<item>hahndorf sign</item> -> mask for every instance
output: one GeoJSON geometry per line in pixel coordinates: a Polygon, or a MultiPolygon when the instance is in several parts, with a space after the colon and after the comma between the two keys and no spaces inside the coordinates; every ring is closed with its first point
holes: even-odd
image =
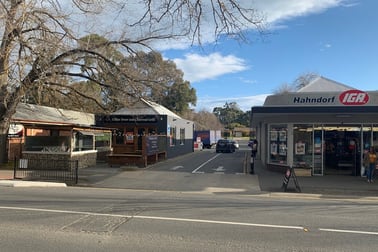
{"type": "Polygon", "coordinates": [[[311,104],[330,103],[334,103],[336,98],[334,97],[336,96],[328,97],[321,96],[319,97],[314,97],[316,98],[310,97],[294,97],[293,102],[295,104],[311,104]]]}

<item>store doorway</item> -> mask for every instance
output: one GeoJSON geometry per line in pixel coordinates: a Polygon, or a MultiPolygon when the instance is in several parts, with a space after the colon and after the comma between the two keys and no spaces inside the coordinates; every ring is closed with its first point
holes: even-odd
{"type": "Polygon", "coordinates": [[[361,159],[361,126],[355,126],[351,125],[349,126],[340,125],[336,126],[324,126],[324,142],[325,146],[324,155],[324,171],[325,175],[353,175],[355,176],[360,175],[361,159]]]}

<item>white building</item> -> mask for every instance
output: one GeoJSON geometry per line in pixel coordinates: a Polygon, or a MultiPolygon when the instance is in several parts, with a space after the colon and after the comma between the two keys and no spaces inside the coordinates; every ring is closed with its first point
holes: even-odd
{"type": "Polygon", "coordinates": [[[344,174],[359,175],[361,168],[364,151],[368,150],[370,146],[378,147],[378,92],[357,90],[351,87],[323,77],[319,77],[311,83],[296,92],[268,96],[263,106],[252,107],[251,126],[255,128],[259,145],[258,157],[267,168],[273,170],[284,170],[288,167],[307,169],[311,175],[344,174]]]}

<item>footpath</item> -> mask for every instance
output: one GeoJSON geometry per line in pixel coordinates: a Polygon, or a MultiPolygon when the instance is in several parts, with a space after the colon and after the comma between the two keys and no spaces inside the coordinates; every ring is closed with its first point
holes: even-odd
{"type": "MultiPolygon", "coordinates": [[[[348,175],[335,175],[313,176],[302,176],[296,177],[302,192],[297,192],[293,179],[290,179],[285,193],[282,188],[284,174],[267,170],[262,165],[260,161],[256,159],[255,166],[255,175],[247,174],[244,176],[251,176],[250,182],[260,190],[255,194],[265,194],[285,196],[320,197],[355,198],[362,199],[374,199],[378,200],[378,180],[372,183],[368,183],[365,177],[348,175]]],[[[110,177],[122,179],[121,174],[128,170],[110,168],[105,164],[100,164],[93,167],[85,168],[79,171],[79,184],[76,186],[86,186],[95,187],[102,181],[110,177]],[[85,184],[82,180],[81,177],[85,177],[85,184]]],[[[66,187],[66,183],[57,183],[38,181],[25,181],[17,179],[13,179],[13,170],[9,170],[0,169],[0,186],[15,187],[66,187]]],[[[125,189],[127,189],[127,183],[125,183],[125,189]]]]}

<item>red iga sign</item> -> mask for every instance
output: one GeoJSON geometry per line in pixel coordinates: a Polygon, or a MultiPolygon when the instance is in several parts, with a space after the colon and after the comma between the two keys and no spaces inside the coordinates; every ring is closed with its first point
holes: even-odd
{"type": "Polygon", "coordinates": [[[359,90],[348,90],[340,94],[339,99],[340,102],[345,105],[364,105],[368,103],[369,99],[369,97],[367,93],[359,90]]]}

